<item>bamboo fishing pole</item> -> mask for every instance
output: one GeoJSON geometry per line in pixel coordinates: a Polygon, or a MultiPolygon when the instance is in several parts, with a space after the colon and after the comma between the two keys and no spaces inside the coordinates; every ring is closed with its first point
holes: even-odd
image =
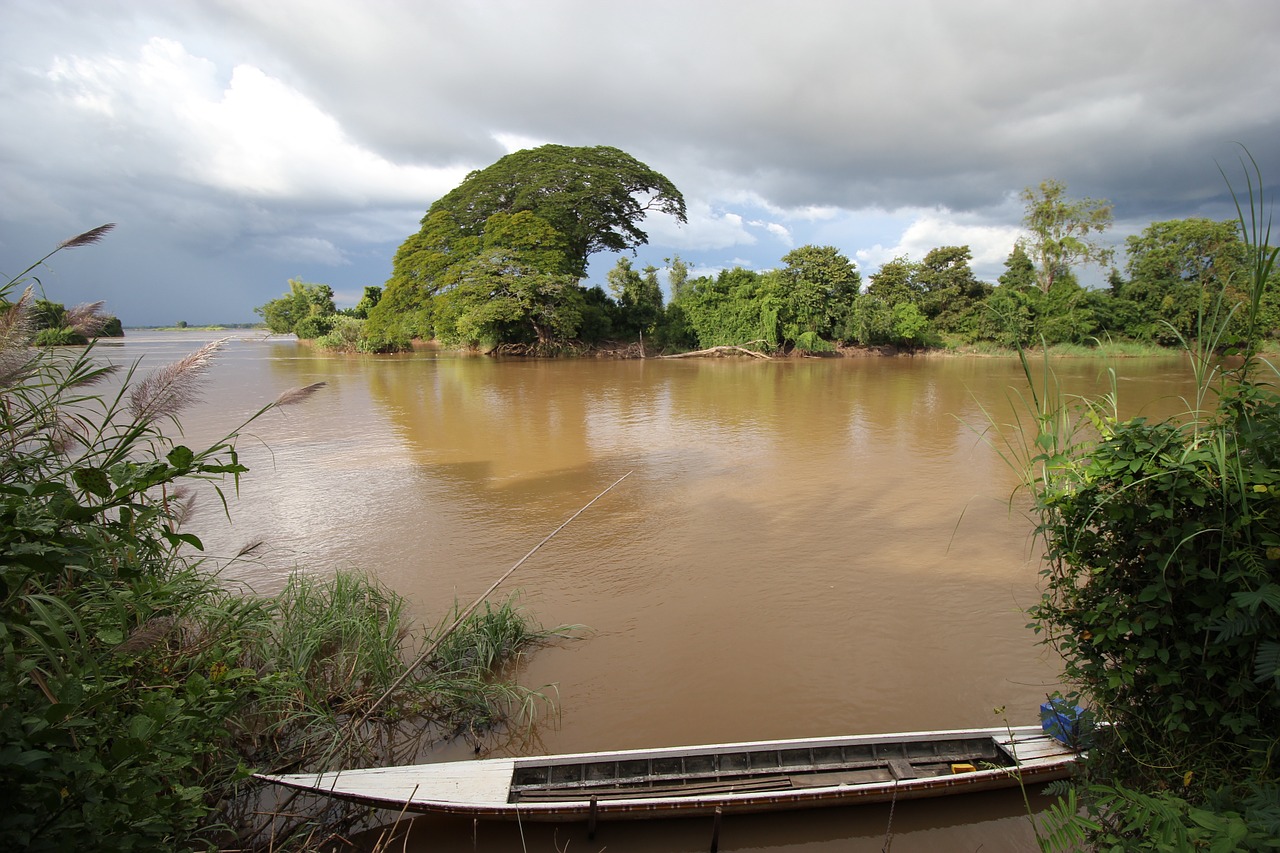
{"type": "Polygon", "coordinates": [[[354,724],[353,730],[359,728],[404,681],[436,652],[445,640],[471,615],[474,610],[522,565],[528,560],[542,547],[586,510],[634,472],[629,471],[585,504],[535,546],[500,577],[482,594],[465,609],[453,622],[384,692],[378,699],[354,724]]]}

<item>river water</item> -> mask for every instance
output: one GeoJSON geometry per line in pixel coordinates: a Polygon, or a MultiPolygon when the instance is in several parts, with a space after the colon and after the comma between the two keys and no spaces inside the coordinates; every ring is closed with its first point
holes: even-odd
{"type": "MultiPolygon", "coordinates": [[[[215,559],[261,541],[257,558],[223,567],[226,577],[271,594],[292,570],[365,569],[407,597],[416,616],[437,621],[456,599],[466,604],[596,494],[630,471],[630,476],[538,551],[505,585],[543,625],[582,624],[581,638],[538,651],[520,666],[520,682],[555,697],[557,710],[519,742],[493,744],[494,753],[583,751],[744,740],[1035,723],[1038,705],[1056,686],[1057,662],[1028,629],[1023,611],[1037,596],[1037,556],[1015,474],[979,432],[1012,421],[1026,382],[1013,359],[961,357],[787,360],[497,360],[426,351],[391,358],[324,354],[292,340],[238,338],[227,342],[199,403],[182,418],[189,444],[214,440],[289,388],[322,381],[328,385],[307,402],[254,421],[239,445],[248,473],[226,516],[208,495],[192,526],[215,559]]],[[[1021,796],[1018,792],[922,803],[726,820],[720,850],[815,851],[880,850],[891,827],[893,850],[1022,850],[1034,845],[1021,796]]],[[[415,850],[706,850],[711,828],[699,820],[607,825],[590,841],[581,827],[518,827],[432,819],[414,824],[415,850]]],[[[1191,384],[1182,357],[1116,362],[1121,413],[1160,417],[1184,411],[1191,384]]],[[[145,354],[143,370],[174,360],[211,338],[205,332],[137,333],[99,352],[123,364],[145,354]]],[[[1053,366],[1067,391],[1092,394],[1110,388],[1101,361],[1064,359],[1053,366]]]]}

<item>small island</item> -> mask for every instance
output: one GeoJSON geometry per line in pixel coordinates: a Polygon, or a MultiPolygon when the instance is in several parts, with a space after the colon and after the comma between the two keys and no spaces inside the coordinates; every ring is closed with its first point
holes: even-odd
{"type": "MultiPolygon", "coordinates": [[[[717,354],[745,350],[773,356],[852,355],[931,351],[989,352],[1039,346],[1093,347],[1101,340],[1125,343],[1138,352],[1158,351],[1195,336],[1199,318],[1214,312],[1243,314],[1247,251],[1234,223],[1194,218],[1156,222],[1126,240],[1123,273],[1098,238],[1114,221],[1110,201],[1069,198],[1065,184],[1051,179],[1023,190],[1025,238],[1012,246],[997,284],[979,280],[971,270],[972,253],[967,245],[939,246],[917,261],[898,256],[864,280],[855,263],[833,246],[802,245],[781,257],[776,268],[762,271],[736,267],[697,277],[677,254],[665,266],[636,269],[624,253],[606,276],[606,287],[583,282],[590,254],[633,250],[649,239],[639,226],[652,211],[686,220],[684,198],[669,179],[616,148],[548,145],[511,154],[470,176],[428,208],[419,230],[400,245],[386,286],[368,286],[356,307],[339,311],[329,285],[290,280],[290,292],[255,309],[273,333],[291,333],[331,350],[374,353],[408,350],[415,339],[489,354],[645,357],[704,351],[717,354]],[[1088,263],[1109,270],[1107,288],[1082,287],[1074,269],[1088,263]]],[[[1271,287],[1259,307],[1257,332],[1266,338],[1280,327],[1280,302],[1271,287]]]]}

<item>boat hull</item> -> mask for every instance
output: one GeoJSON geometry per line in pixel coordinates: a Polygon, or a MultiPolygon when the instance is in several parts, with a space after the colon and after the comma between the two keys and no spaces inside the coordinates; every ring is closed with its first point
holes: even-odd
{"type": "Polygon", "coordinates": [[[1021,727],[759,742],[520,758],[507,758],[285,776],[260,775],[262,779],[297,789],[399,811],[443,813],[481,818],[557,821],[635,819],[777,811],[926,798],[1044,783],[1069,776],[1078,754],[1034,727],[1021,727]]]}

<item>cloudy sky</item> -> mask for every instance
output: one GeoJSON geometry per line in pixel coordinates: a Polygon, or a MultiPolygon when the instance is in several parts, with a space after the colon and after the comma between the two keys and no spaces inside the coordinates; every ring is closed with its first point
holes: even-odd
{"type": "MultiPolygon", "coordinates": [[[[1109,198],[1116,206],[1115,242],[1159,219],[1234,215],[1218,165],[1238,179],[1241,142],[1256,156],[1265,176],[1280,176],[1280,4],[1268,0],[1073,2],[712,0],[0,0],[0,272],[12,276],[65,238],[107,221],[119,226],[104,244],[60,253],[40,275],[49,297],[67,304],[101,299],[129,325],[250,321],[253,307],[283,293],[291,276],[331,284],[345,306],[390,273],[391,256],[434,199],[507,152],[544,143],[618,146],[670,178],[687,197],[689,223],[650,219],[640,266],[680,254],[700,273],[735,265],[767,270],[794,246],[837,245],[868,275],[897,254],[918,260],[935,245],[969,244],[980,276],[994,280],[1018,233],[1021,189],[1055,176],[1077,197],[1109,198]]],[[[589,278],[600,284],[615,257],[594,256],[589,278]]]]}

